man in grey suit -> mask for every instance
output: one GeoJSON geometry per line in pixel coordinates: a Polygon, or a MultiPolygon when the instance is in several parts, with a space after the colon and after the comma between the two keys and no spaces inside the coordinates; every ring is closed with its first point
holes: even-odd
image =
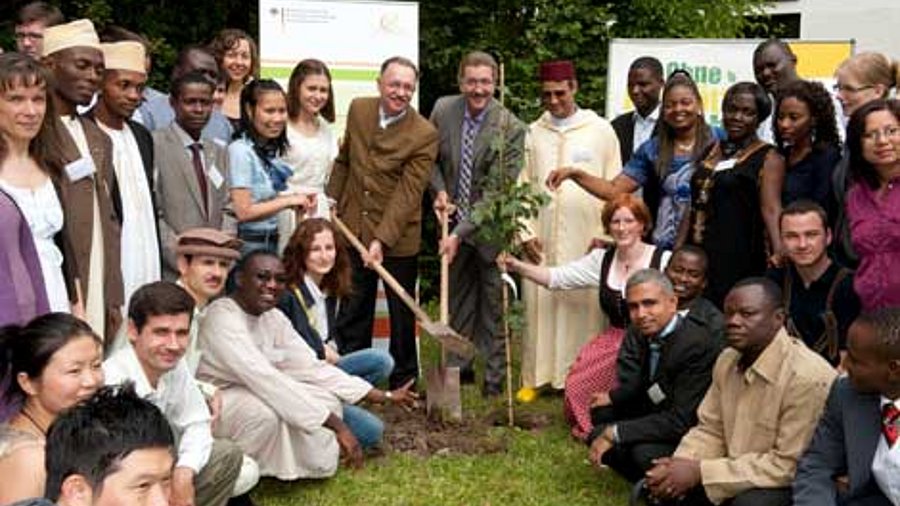
{"type": "Polygon", "coordinates": [[[849,328],[847,356],[844,362],[848,375],[835,381],[811,443],[799,464],[793,488],[795,506],[886,506],[900,504],[900,475],[896,472],[900,464],[900,446],[897,442],[900,389],[900,308],[891,308],[861,315],[849,328]]]}
{"type": "Polygon", "coordinates": [[[234,222],[226,217],[225,210],[228,200],[227,175],[227,153],[224,147],[215,142],[202,137],[202,132],[208,121],[213,107],[212,100],[214,85],[201,72],[189,72],[175,80],[171,88],[170,102],[175,114],[175,120],[171,125],[153,132],[156,169],[156,192],[160,240],[163,252],[163,279],[174,280],[179,277],[175,249],[176,237],[185,230],[200,227],[232,231],[234,222]]]}
{"type": "MultiPolygon", "coordinates": [[[[451,233],[440,245],[440,253],[450,259],[450,299],[451,327],[474,339],[486,361],[486,369],[483,391],[487,396],[501,393],[505,358],[502,335],[498,325],[501,318],[500,295],[501,283],[500,274],[495,262],[498,249],[482,242],[476,236],[476,227],[470,218],[473,206],[481,197],[481,186],[488,172],[505,170],[510,178],[516,178],[521,167],[526,126],[493,98],[499,67],[491,55],[477,51],[465,55],[460,63],[459,80],[461,94],[443,97],[436,102],[430,119],[439,131],[439,152],[431,181],[431,188],[435,196],[434,208],[439,214],[452,202],[456,206],[451,218],[451,233]],[[504,143],[504,159],[502,168],[499,153],[498,139],[504,143]]],[[[461,366],[463,381],[473,380],[472,363],[451,355],[448,365],[461,366]]]]}

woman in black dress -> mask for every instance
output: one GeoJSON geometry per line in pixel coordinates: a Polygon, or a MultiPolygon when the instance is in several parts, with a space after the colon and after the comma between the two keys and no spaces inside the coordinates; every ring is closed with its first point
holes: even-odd
{"type": "Polygon", "coordinates": [[[769,116],[771,104],[765,91],[755,83],[741,82],[728,89],[723,99],[723,123],[727,138],[713,145],[697,168],[691,179],[692,202],[689,218],[682,222],[679,245],[683,243],[694,244],[704,249],[710,259],[705,296],[720,308],[726,294],[737,281],[746,277],[762,275],[766,269],[768,251],[779,251],[778,218],[781,207],[781,194],[785,168],[784,159],[769,145],[756,136],[757,126],[769,116]]]}

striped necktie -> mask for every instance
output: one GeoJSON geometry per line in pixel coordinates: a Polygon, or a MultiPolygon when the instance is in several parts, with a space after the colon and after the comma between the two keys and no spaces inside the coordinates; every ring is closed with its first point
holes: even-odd
{"type": "Polygon", "coordinates": [[[462,153],[458,185],[455,199],[457,204],[457,220],[460,221],[468,218],[471,209],[470,202],[472,179],[472,172],[474,160],[474,142],[477,132],[477,123],[473,120],[469,118],[465,118],[463,124],[462,153]]]}

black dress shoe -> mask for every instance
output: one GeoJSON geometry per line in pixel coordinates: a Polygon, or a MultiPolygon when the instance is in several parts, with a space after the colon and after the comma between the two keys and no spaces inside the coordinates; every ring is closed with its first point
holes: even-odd
{"type": "Polygon", "coordinates": [[[474,369],[460,369],[460,384],[475,384],[475,373],[474,369]]]}
{"type": "Polygon", "coordinates": [[[246,493],[239,496],[234,497],[230,498],[226,504],[226,506],[255,506],[255,504],[252,500],[249,493],[246,493]]]}

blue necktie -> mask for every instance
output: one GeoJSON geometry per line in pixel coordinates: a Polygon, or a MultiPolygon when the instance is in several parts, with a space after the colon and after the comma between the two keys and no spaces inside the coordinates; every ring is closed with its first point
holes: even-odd
{"type": "Polygon", "coordinates": [[[477,132],[477,124],[469,118],[465,118],[463,125],[462,152],[458,185],[456,194],[457,214],[457,220],[460,221],[468,218],[470,211],[470,199],[472,179],[472,172],[474,160],[474,142],[477,132]]]}
{"type": "Polygon", "coordinates": [[[658,336],[649,340],[649,346],[650,354],[649,358],[650,364],[650,379],[654,378],[657,370],[661,351],[662,343],[660,342],[658,336]]]}

